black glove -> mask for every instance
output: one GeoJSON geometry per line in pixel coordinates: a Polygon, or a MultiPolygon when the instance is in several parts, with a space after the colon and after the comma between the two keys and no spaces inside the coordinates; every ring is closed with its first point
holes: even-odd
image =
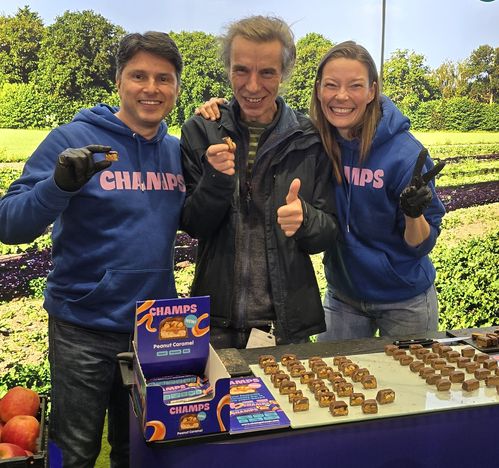
{"type": "Polygon", "coordinates": [[[417,218],[422,215],[424,211],[429,205],[432,199],[432,192],[427,183],[435,177],[445,166],[445,162],[439,162],[430,170],[421,176],[421,172],[428,155],[427,149],[423,148],[419,155],[415,166],[410,184],[402,192],[400,196],[400,205],[404,214],[412,218],[417,218]]]}
{"type": "Polygon", "coordinates": [[[79,190],[82,186],[88,182],[94,174],[110,166],[112,162],[105,160],[94,162],[93,153],[106,153],[111,150],[111,146],[94,145],[90,145],[82,148],[68,148],[61,153],[58,158],[54,173],[54,178],[57,185],[60,189],[70,192],[79,190]]]}

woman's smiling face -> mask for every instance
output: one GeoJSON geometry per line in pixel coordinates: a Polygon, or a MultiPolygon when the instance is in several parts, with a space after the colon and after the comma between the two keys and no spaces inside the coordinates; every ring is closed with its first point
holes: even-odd
{"type": "Polygon", "coordinates": [[[316,84],[322,111],[330,124],[337,128],[341,136],[346,139],[351,139],[351,130],[363,119],[367,106],[375,97],[376,83],[369,84],[368,66],[357,60],[342,58],[334,58],[324,65],[320,81],[316,84]]]}

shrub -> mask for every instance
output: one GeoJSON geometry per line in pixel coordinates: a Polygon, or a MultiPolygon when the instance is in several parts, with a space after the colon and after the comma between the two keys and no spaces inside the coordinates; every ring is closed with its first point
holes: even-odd
{"type": "Polygon", "coordinates": [[[461,242],[453,249],[438,243],[431,256],[438,273],[436,283],[439,301],[440,315],[439,325],[443,329],[455,329],[491,326],[497,323],[497,305],[499,301],[499,280],[497,266],[499,251],[499,229],[487,236],[473,238],[467,241],[461,242]]]}

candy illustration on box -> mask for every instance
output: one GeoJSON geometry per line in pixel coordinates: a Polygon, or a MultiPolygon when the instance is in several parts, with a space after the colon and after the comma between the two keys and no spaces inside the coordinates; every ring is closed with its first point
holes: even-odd
{"type": "Polygon", "coordinates": [[[208,296],[198,297],[138,301],[136,305],[136,314],[134,344],[135,351],[133,400],[135,413],[141,421],[145,439],[150,443],[184,437],[226,431],[229,425],[229,375],[223,364],[209,343],[209,334],[210,324],[209,317],[210,301],[208,296]]]}

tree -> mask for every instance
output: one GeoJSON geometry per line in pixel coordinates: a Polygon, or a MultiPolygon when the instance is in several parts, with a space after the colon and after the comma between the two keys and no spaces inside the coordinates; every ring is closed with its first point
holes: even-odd
{"type": "Polygon", "coordinates": [[[383,92],[393,100],[398,105],[400,105],[403,111],[413,110],[422,102],[440,98],[440,93],[438,87],[431,74],[428,66],[424,65],[425,57],[422,55],[398,49],[391,56],[384,64],[383,75],[383,92]]]}
{"type": "Polygon", "coordinates": [[[305,36],[296,42],[297,56],[295,67],[288,83],[285,84],[285,98],[288,104],[294,109],[302,112],[308,114],[309,110],[310,100],[318,64],[325,53],[332,47],[333,43],[320,34],[314,33],[309,33],[305,36]]]}
{"type": "Polygon", "coordinates": [[[194,114],[194,109],[211,97],[220,97],[231,98],[232,92],[222,62],[219,56],[219,50],[216,38],[212,35],[202,32],[187,32],[183,31],[179,33],[170,32],[171,37],[176,43],[183,58],[184,70],[182,74],[181,93],[177,104],[168,118],[169,123],[179,126],[194,114]]]}
{"type": "Polygon", "coordinates": [[[473,51],[465,63],[469,86],[469,97],[479,102],[491,103],[496,102],[498,96],[499,86],[499,48],[494,48],[488,45],[482,45],[473,51]]]}
{"type": "Polygon", "coordinates": [[[458,69],[457,64],[451,61],[446,61],[440,65],[432,74],[433,79],[438,87],[443,98],[448,98],[455,97],[456,95],[458,76],[458,69]]]}
{"type": "Polygon", "coordinates": [[[115,57],[119,41],[125,33],[124,29],[119,26],[115,26],[102,16],[88,10],[81,12],[71,12],[67,11],[61,16],[57,17],[54,23],[47,28],[47,32],[41,44],[39,68],[36,73],[36,81],[45,93],[56,98],[68,99],[90,103],[100,100],[99,98],[112,92],[115,86],[115,57]]]}
{"type": "Polygon", "coordinates": [[[25,6],[24,8],[19,8],[15,16],[12,17],[0,16],[0,75],[4,81],[12,83],[28,83],[32,72],[38,67],[38,56],[41,42],[44,35],[44,26],[42,20],[38,14],[31,11],[29,7],[25,6]]]}

